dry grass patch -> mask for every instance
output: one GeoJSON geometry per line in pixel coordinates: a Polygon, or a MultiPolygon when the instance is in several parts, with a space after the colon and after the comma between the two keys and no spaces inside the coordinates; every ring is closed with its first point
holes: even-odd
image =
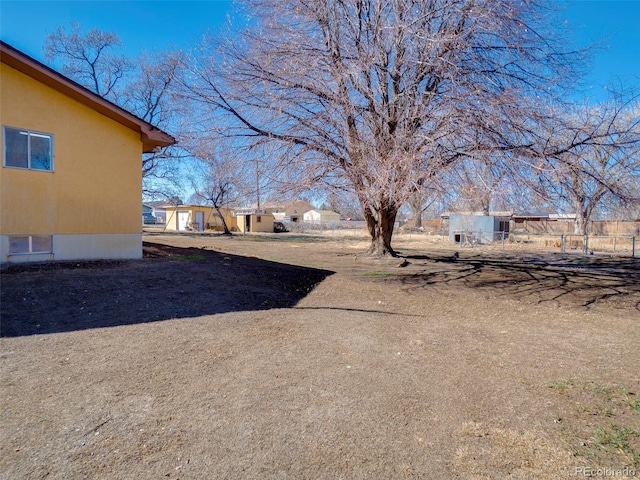
{"type": "Polygon", "coordinates": [[[456,450],[456,466],[467,475],[465,478],[476,480],[485,480],[499,478],[566,478],[576,471],[576,462],[571,453],[548,440],[548,435],[538,431],[518,431],[507,428],[488,427],[478,422],[466,422],[462,424],[463,445],[456,450]]]}
{"type": "Polygon", "coordinates": [[[640,397],[638,393],[617,385],[603,385],[596,382],[567,379],[554,382],[549,386],[565,401],[558,419],[560,430],[576,456],[583,458],[596,467],[630,467],[634,469],[640,468],[640,397]]]}

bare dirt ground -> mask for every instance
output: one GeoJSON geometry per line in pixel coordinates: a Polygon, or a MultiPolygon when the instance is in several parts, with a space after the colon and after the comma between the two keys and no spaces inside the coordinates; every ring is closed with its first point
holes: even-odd
{"type": "Polygon", "coordinates": [[[5,479],[214,479],[262,478],[357,479],[464,479],[618,477],[640,476],[640,261],[636,259],[466,249],[456,257],[451,247],[422,243],[418,237],[398,237],[394,243],[403,259],[373,259],[358,255],[367,247],[364,239],[285,234],[278,236],[145,236],[145,257],[142,261],[77,263],[5,268],[1,276],[1,319],[0,476],[5,479]]]}

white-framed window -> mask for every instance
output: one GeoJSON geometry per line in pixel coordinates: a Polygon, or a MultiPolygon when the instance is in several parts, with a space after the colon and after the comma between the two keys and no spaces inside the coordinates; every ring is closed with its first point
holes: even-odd
{"type": "Polygon", "coordinates": [[[3,126],[3,166],[7,167],[46,171],[53,171],[53,135],[45,133],[3,126]]]}
{"type": "Polygon", "coordinates": [[[52,235],[23,235],[21,236],[9,236],[9,254],[25,254],[48,253],[52,252],[52,235]]]}

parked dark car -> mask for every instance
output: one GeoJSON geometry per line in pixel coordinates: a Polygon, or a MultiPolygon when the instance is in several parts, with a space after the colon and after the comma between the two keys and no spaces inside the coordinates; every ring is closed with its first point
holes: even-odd
{"type": "Polygon", "coordinates": [[[284,223],[283,222],[279,222],[275,221],[274,224],[273,229],[274,233],[281,233],[288,232],[288,231],[284,223]]]}

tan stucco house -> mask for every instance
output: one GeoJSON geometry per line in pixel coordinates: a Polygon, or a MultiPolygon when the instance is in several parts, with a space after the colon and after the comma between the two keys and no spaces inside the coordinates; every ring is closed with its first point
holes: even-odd
{"type": "MultiPolygon", "coordinates": [[[[180,205],[176,206],[165,206],[165,229],[172,231],[203,231],[207,230],[222,231],[224,230],[222,222],[215,208],[210,206],[190,205],[180,205]]],[[[228,230],[237,230],[236,217],[232,215],[232,211],[227,208],[220,208],[221,212],[225,220],[228,230]]]]}
{"type": "Polygon", "coordinates": [[[280,221],[284,220],[294,222],[303,221],[303,215],[314,208],[310,203],[304,200],[300,200],[284,205],[266,205],[262,207],[265,212],[273,214],[276,219],[280,221]]]}
{"type": "Polygon", "coordinates": [[[265,211],[249,210],[236,210],[234,214],[237,224],[238,230],[243,233],[273,233],[274,229],[274,215],[270,213],[266,213],[265,211]]]}
{"type": "Polygon", "coordinates": [[[142,258],[141,220],[142,216],[141,154],[174,143],[171,136],[90,91],[4,42],[0,42],[0,109],[2,165],[0,169],[0,262],[20,262],[54,260],[142,258]]]}

